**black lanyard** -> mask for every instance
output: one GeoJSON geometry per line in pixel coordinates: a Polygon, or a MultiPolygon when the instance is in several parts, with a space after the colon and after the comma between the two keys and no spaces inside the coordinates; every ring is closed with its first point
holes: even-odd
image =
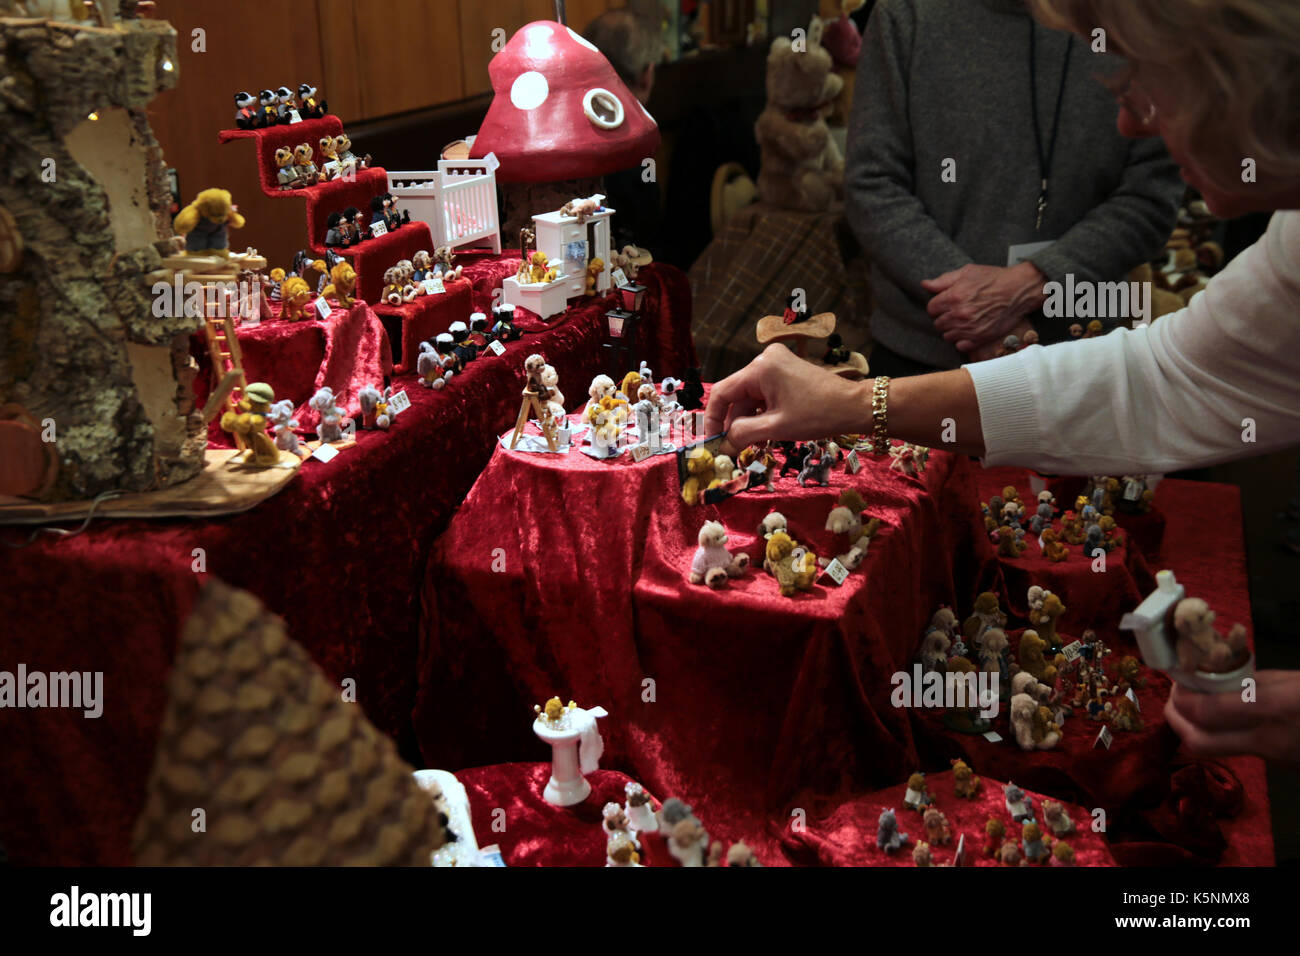
{"type": "Polygon", "coordinates": [[[1033,125],[1040,176],[1040,191],[1037,203],[1036,231],[1041,230],[1047,203],[1050,170],[1060,123],[1060,116],[1070,63],[1070,57],[1074,39],[1073,35],[1068,36],[1048,146],[1044,153],[1038,108],[1036,55],[1036,23],[1029,19],[1029,67],[1033,125]]]}

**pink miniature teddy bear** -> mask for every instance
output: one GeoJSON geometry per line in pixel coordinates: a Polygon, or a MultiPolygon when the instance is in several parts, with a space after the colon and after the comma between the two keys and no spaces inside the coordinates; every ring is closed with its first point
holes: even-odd
{"type": "Polygon", "coordinates": [[[750,560],[748,555],[743,553],[733,555],[725,546],[728,541],[727,533],[721,522],[711,521],[703,524],[698,537],[699,547],[695,553],[689,577],[690,584],[703,583],[716,590],[726,585],[729,578],[741,576],[748,567],[750,560]]]}

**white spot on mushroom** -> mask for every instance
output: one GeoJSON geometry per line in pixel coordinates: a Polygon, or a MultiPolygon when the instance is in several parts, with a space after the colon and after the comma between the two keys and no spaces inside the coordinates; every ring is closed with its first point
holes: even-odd
{"type": "Polygon", "coordinates": [[[512,104],[518,109],[526,111],[534,109],[543,104],[549,95],[549,85],[544,75],[536,71],[528,71],[521,74],[513,81],[510,94],[512,104]]]}
{"type": "Polygon", "coordinates": [[[569,34],[574,40],[583,46],[593,51],[598,52],[598,48],[582,36],[570,28],[566,26],[569,34]]]}

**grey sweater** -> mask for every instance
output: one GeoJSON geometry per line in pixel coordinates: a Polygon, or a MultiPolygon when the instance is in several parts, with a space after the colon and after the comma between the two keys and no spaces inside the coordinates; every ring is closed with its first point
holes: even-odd
{"type": "MultiPolygon", "coordinates": [[[[1048,204],[1041,230],[1035,230],[1041,176],[1032,120],[1029,72],[1029,30],[1036,30],[1037,106],[1044,151],[1048,149],[1068,36],[1032,22],[1018,0],[879,0],[867,25],[858,71],[846,162],[847,215],[871,260],[876,309],[870,319],[873,338],[904,357],[939,368],[957,368],[965,357],[940,337],[925,307],[931,297],[919,283],[969,263],[1006,266],[1010,245],[1055,240],[1051,246],[1028,257],[1050,280],[1113,281],[1159,252],[1171,231],[1184,186],[1160,139],[1128,140],[1117,131],[1118,105],[1097,79],[1106,67],[1083,38],[1074,39],[1049,178],[1048,204]],[[943,182],[943,162],[956,160],[956,182],[943,182]]],[[[1070,319],[1031,317],[1044,344],[1067,339],[1070,319]]]]}

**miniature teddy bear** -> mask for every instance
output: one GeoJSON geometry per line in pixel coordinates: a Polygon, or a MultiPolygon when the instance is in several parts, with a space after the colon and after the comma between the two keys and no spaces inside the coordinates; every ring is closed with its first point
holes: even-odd
{"type": "MultiPolygon", "coordinates": [[[[459,280],[463,279],[463,265],[454,265],[454,251],[451,246],[443,245],[435,248],[433,255],[434,264],[433,268],[434,272],[442,276],[444,281],[459,280]]],[[[553,279],[555,270],[550,270],[553,279]]]]}
{"type": "Polygon", "coordinates": [[[757,533],[759,537],[765,540],[777,532],[786,532],[788,528],[787,520],[781,513],[773,511],[768,513],[760,523],[757,533]]]}
{"type": "Polygon", "coordinates": [[[575,198],[565,203],[559,211],[561,216],[578,218],[579,223],[585,223],[603,208],[602,203],[605,197],[601,194],[595,194],[586,198],[575,198]]]}
{"type": "Polygon", "coordinates": [[[322,443],[336,443],[342,441],[343,436],[340,424],[343,413],[336,403],[336,398],[330,386],[322,386],[313,396],[308,406],[319,414],[319,423],[316,431],[322,443]]]}
{"type": "Polygon", "coordinates": [[[984,855],[988,857],[995,857],[998,853],[1006,832],[1005,824],[999,819],[995,817],[989,817],[985,825],[985,840],[983,848],[984,855]]]}
{"type": "Polygon", "coordinates": [[[307,187],[317,184],[323,178],[314,161],[313,149],[309,143],[302,143],[294,148],[293,155],[294,169],[302,186],[307,187]]]}
{"type": "Polygon", "coordinates": [[[909,776],[907,788],[904,797],[904,804],[909,808],[919,812],[925,807],[930,805],[933,801],[927,790],[924,773],[918,772],[909,776]]]}
{"type": "Polygon", "coordinates": [[[1043,639],[1047,647],[1055,648],[1059,643],[1057,632],[1057,622],[1067,609],[1062,603],[1059,597],[1050,591],[1046,591],[1043,596],[1041,607],[1031,609],[1029,613],[1029,620],[1036,630],[1037,636],[1043,639]]]}
{"type": "Polygon", "coordinates": [[[709,844],[709,836],[699,821],[692,816],[677,822],[671,829],[668,844],[669,853],[684,867],[704,867],[709,844]]]}
{"type": "Polygon", "coordinates": [[[843,193],[843,160],[826,124],[825,115],[843,89],[843,80],[833,72],[834,62],[829,52],[812,36],[797,48],[788,36],[777,37],[770,46],[766,71],[767,104],[755,125],[755,134],[762,155],[757,185],[761,200],[771,206],[820,213],[843,193]]]}
{"type": "Polygon", "coordinates": [[[1033,819],[1033,800],[1022,789],[1009,781],[1003,788],[1006,808],[1014,822],[1020,823],[1033,819]]]}
{"type": "Polygon", "coordinates": [[[1015,840],[1008,838],[1003,843],[998,853],[998,860],[1002,865],[1013,866],[1027,865],[1019,846],[1015,840]]]}
{"type": "Polygon", "coordinates": [[[956,758],[952,761],[954,784],[954,791],[956,796],[963,799],[973,799],[977,796],[980,785],[980,778],[974,774],[969,766],[961,758],[956,758]]]}
{"type": "Polygon", "coordinates": [[[695,505],[702,499],[703,493],[715,477],[715,473],[712,453],[701,444],[689,449],[685,455],[685,465],[688,475],[682,486],[681,496],[688,505],[695,505]]]}
{"type": "Polygon", "coordinates": [[[945,845],[951,841],[951,831],[946,816],[936,808],[930,808],[923,813],[923,824],[926,834],[926,841],[932,845],[945,845]]]}
{"type": "Polygon", "coordinates": [[[760,446],[750,446],[742,450],[738,459],[738,465],[750,475],[747,490],[755,490],[771,492],[775,490],[773,480],[775,469],[775,458],[770,452],[768,444],[760,446]],[[756,463],[761,467],[761,471],[753,467],[756,463]]]}
{"type": "Polygon", "coordinates": [[[981,671],[998,674],[999,684],[1005,684],[1011,680],[1010,643],[1005,631],[1000,628],[989,628],[982,636],[978,653],[978,662],[981,671]]]}
{"type": "Polygon", "coordinates": [[[1012,696],[1024,694],[1029,696],[1039,703],[1046,703],[1050,700],[1052,693],[1051,687],[1038,681],[1033,675],[1026,671],[1020,670],[1012,677],[1010,686],[1012,696]]]}
{"type": "Polygon", "coordinates": [[[1024,512],[1023,505],[1018,501],[1006,501],[1003,506],[1002,513],[1002,522],[1006,525],[1010,525],[1014,528],[1018,529],[1022,527],[1024,519],[1024,512]]]}
{"type": "Polygon", "coordinates": [[[999,495],[992,495],[988,502],[981,503],[981,511],[984,518],[985,529],[989,532],[995,531],[1002,523],[1002,511],[1005,504],[999,495]]]}
{"type": "Polygon", "coordinates": [[[698,548],[694,556],[688,580],[693,584],[705,584],[714,590],[726,586],[729,578],[740,577],[748,567],[750,562],[749,556],[744,553],[733,554],[727,550],[728,535],[723,525],[716,521],[708,521],[702,527],[698,536],[698,548]]]}
{"type": "Polygon", "coordinates": [[[816,556],[813,552],[798,544],[784,531],[773,533],[768,539],[765,550],[765,566],[777,580],[782,596],[793,597],[800,590],[812,590],[819,572],[816,556]]]}
{"type": "Polygon", "coordinates": [[[335,297],[342,307],[350,309],[356,302],[354,295],[358,277],[351,265],[346,261],[340,261],[330,271],[331,283],[325,287],[322,293],[323,298],[335,297]]]}
{"type": "Polygon", "coordinates": [[[1061,803],[1049,800],[1045,800],[1042,806],[1045,824],[1052,833],[1058,837],[1070,835],[1075,832],[1076,827],[1073,821],[1065,811],[1061,803]]]}
{"type": "Polygon", "coordinates": [[[1040,503],[1037,507],[1036,513],[1030,518],[1030,530],[1033,534],[1040,535],[1045,531],[1049,529],[1054,516],[1054,510],[1051,504],[1047,503],[1040,503]]]}
{"type": "Polygon", "coordinates": [[[638,832],[653,832],[658,830],[659,826],[649,795],[639,783],[629,781],[625,786],[626,803],[624,808],[630,827],[638,832]]]}
{"type": "Polygon", "coordinates": [[[1051,528],[1045,528],[1041,534],[1042,552],[1049,561],[1056,562],[1065,561],[1069,555],[1068,549],[1059,541],[1057,532],[1051,528]]]}
{"type": "Polygon", "coordinates": [[[390,385],[382,393],[374,385],[367,385],[359,390],[358,399],[362,413],[362,428],[369,430],[387,430],[392,422],[392,416],[389,412],[390,399],[392,390],[390,385]]]}
{"type": "Polygon", "coordinates": [[[298,173],[293,164],[294,154],[290,149],[282,147],[276,150],[274,158],[277,168],[276,178],[279,191],[286,191],[299,188],[306,184],[301,182],[298,173]]]}
{"type": "Polygon", "coordinates": [[[234,436],[240,447],[245,451],[247,460],[256,465],[274,465],[280,461],[280,451],[276,444],[266,432],[274,399],[274,393],[270,385],[257,381],[247,386],[236,410],[226,410],[220,420],[220,428],[234,436]]]}
{"type": "Polygon", "coordinates": [[[1143,730],[1144,726],[1138,707],[1131,698],[1126,695],[1120,695],[1114,699],[1111,722],[1113,727],[1118,730],[1134,732],[1143,730]]]}
{"type": "Polygon", "coordinates": [[[1010,702],[1010,722],[1013,735],[1021,749],[1027,751],[1053,749],[1061,738],[1059,727],[1049,721],[1051,712],[1027,693],[1020,693],[1012,696],[1010,702]],[[1048,720],[1044,722],[1041,712],[1046,712],[1048,720]]]}
{"type": "Polygon", "coordinates": [[[1052,855],[1048,865],[1055,866],[1073,866],[1075,859],[1074,850],[1067,844],[1058,840],[1052,847],[1052,855]]]}
{"type": "Polygon", "coordinates": [[[890,469],[901,473],[909,477],[917,477],[924,472],[928,462],[929,448],[907,442],[891,447],[890,453],[891,457],[890,469]]]}
{"type": "Polygon", "coordinates": [[[1140,676],[1140,663],[1137,658],[1131,655],[1127,655],[1119,659],[1117,666],[1117,673],[1121,684],[1125,683],[1136,689],[1144,688],[1148,682],[1140,676]]]}
{"type": "MultiPolygon", "coordinates": [[[[1026,549],[1026,545],[1017,534],[1012,525],[1003,523],[996,533],[997,548],[996,552],[999,556],[1013,558],[1018,557],[1026,549]]],[[[1004,515],[1007,513],[1004,505],[1004,515]]]]}
{"type": "Polygon", "coordinates": [[[899,832],[895,811],[891,809],[885,809],[878,818],[877,847],[887,853],[891,853],[899,849],[908,842],[908,834],[899,832]]]}
{"type": "MultiPolygon", "coordinates": [[[[880,519],[872,518],[864,524],[861,517],[867,504],[855,489],[850,488],[841,492],[836,505],[828,514],[825,530],[844,536],[848,545],[848,550],[836,558],[848,571],[856,570],[865,558],[870,542],[881,525],[880,519]]],[[[831,563],[827,558],[825,564],[831,563]]]]}
{"type": "Polygon", "coordinates": [[[1123,535],[1118,531],[1115,519],[1108,515],[1103,515],[1097,520],[1097,525],[1102,533],[1104,547],[1108,552],[1123,544],[1123,535]]]}
{"type": "Polygon", "coordinates": [[[404,300],[403,286],[400,280],[400,271],[395,267],[391,267],[383,273],[384,286],[381,295],[382,301],[391,306],[401,306],[404,300]]]}
{"type": "Polygon", "coordinates": [[[1049,851],[1043,839],[1040,827],[1034,822],[1025,822],[1022,828],[1022,848],[1025,858],[1032,863],[1041,863],[1049,857],[1049,851]]]}
{"type": "Polygon", "coordinates": [[[297,276],[292,276],[285,279],[281,286],[281,301],[282,305],[280,315],[283,320],[293,322],[307,319],[310,315],[306,305],[312,300],[312,293],[305,280],[297,276]]]}
{"type": "Polygon", "coordinates": [[[930,628],[924,633],[918,656],[922,666],[923,672],[944,672],[946,668],[946,663],[951,645],[951,639],[940,629],[930,628]]]}
{"type": "Polygon", "coordinates": [[[922,867],[930,867],[934,865],[932,853],[930,845],[923,841],[917,844],[912,853],[912,859],[915,866],[922,867]]]}
{"type": "Polygon", "coordinates": [[[728,483],[741,475],[740,469],[736,468],[730,456],[719,454],[714,459],[715,478],[710,484],[710,489],[728,483]]]}
{"type": "Polygon", "coordinates": [[[978,595],[972,613],[963,623],[963,636],[975,651],[979,651],[981,637],[984,631],[993,627],[1002,628],[1006,623],[1006,615],[1001,611],[997,595],[993,592],[986,591],[978,595]]]}
{"type": "Polygon", "coordinates": [[[554,281],[557,275],[556,269],[549,266],[549,260],[545,253],[540,251],[535,251],[521,266],[517,278],[521,283],[530,284],[548,283],[554,281]]]}
{"type": "Polygon", "coordinates": [[[607,844],[607,867],[640,867],[639,857],[634,840],[629,833],[617,831],[609,837],[607,844]]]}
{"type": "Polygon", "coordinates": [[[1051,685],[1055,683],[1056,668],[1045,660],[1044,652],[1048,649],[1048,645],[1034,629],[1027,629],[1021,634],[1018,656],[1021,668],[1035,677],[1038,681],[1051,685]]]}
{"type": "Polygon", "coordinates": [[[227,190],[211,188],[201,191],[193,202],[187,206],[175,217],[173,225],[177,234],[185,236],[186,255],[208,255],[226,258],[229,254],[228,228],[242,228],[246,222],[233,203],[231,193],[227,190]]]}
{"type": "Polygon", "coordinates": [[[629,821],[623,807],[616,802],[610,801],[605,804],[602,809],[602,827],[608,838],[619,832],[630,834],[629,821]]]}
{"type": "Polygon", "coordinates": [[[605,269],[605,264],[601,258],[594,257],[587,263],[585,285],[585,295],[589,297],[595,296],[597,292],[597,285],[599,278],[605,269]]]}

